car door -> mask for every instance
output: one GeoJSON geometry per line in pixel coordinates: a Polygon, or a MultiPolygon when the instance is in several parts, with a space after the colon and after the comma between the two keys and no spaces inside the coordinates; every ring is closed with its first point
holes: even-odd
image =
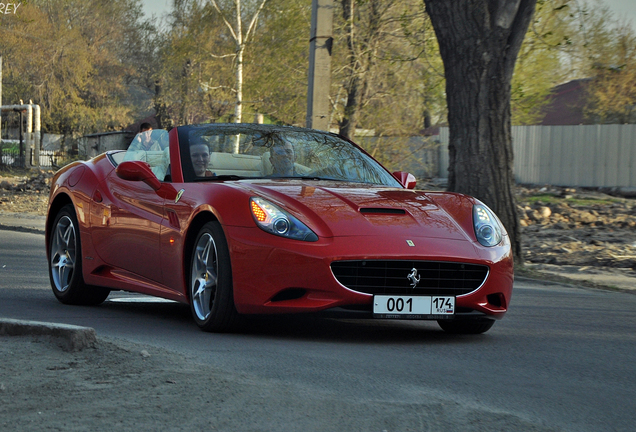
{"type": "Polygon", "coordinates": [[[162,284],[160,242],[161,227],[164,216],[164,199],[146,183],[139,181],[132,181],[120,179],[114,170],[98,188],[101,194],[99,203],[94,202],[92,234],[94,244],[100,258],[109,265],[117,269],[121,269],[162,284]]]}

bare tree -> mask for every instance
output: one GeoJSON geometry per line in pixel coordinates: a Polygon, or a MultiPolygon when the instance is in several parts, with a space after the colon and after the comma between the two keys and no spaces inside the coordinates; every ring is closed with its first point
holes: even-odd
{"type": "Polygon", "coordinates": [[[215,9],[221,16],[231,35],[235,43],[235,59],[236,85],[235,90],[236,94],[235,117],[235,123],[242,123],[243,85],[243,59],[247,44],[254,35],[259,15],[267,0],[262,0],[256,9],[244,34],[243,31],[243,23],[242,0],[234,0],[234,26],[227,16],[218,5],[216,0],[209,0],[215,9]]]}
{"type": "Polygon", "coordinates": [[[514,194],[513,157],[511,133],[511,84],[515,63],[525,35],[535,10],[536,0],[424,0],[437,36],[445,69],[450,134],[449,149],[450,158],[449,173],[449,190],[465,193],[477,197],[493,208],[500,217],[510,236],[515,261],[522,262],[519,225],[514,194]]]}

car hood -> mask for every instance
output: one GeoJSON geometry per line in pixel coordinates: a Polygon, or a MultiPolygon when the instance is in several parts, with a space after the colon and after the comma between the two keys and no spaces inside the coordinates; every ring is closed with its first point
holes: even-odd
{"type": "MultiPolygon", "coordinates": [[[[426,192],[378,186],[329,182],[262,181],[243,185],[255,193],[286,209],[317,232],[318,236],[399,236],[405,238],[433,238],[470,241],[470,239],[457,222],[443,209],[427,196],[426,192]]],[[[460,195],[454,199],[463,199],[460,195]]]]}

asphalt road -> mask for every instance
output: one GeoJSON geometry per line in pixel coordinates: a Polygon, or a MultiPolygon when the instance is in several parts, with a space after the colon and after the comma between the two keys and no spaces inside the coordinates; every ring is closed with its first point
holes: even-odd
{"type": "Polygon", "coordinates": [[[450,407],[471,407],[506,430],[505,419],[511,414],[547,429],[575,431],[633,431],[636,421],[636,295],[522,281],[516,283],[510,313],[483,336],[453,336],[444,334],[434,322],[409,322],[338,320],[315,317],[280,317],[255,320],[252,328],[239,334],[219,335],[200,332],[192,321],[188,307],[175,303],[137,302],[135,296],[114,292],[105,304],[93,308],[64,306],[55,300],[50,290],[42,235],[0,231],[0,317],[64,323],[96,328],[98,336],[125,340],[175,350],[231,373],[286,382],[317,392],[336,393],[345,400],[373,401],[402,407],[423,400],[446,400],[450,407]]]}

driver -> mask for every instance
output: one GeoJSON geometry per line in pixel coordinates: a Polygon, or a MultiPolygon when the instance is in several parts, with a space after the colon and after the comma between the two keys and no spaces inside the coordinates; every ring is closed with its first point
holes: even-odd
{"type": "Polygon", "coordinates": [[[207,169],[209,164],[210,156],[210,151],[208,145],[204,143],[198,143],[190,146],[190,154],[193,167],[195,173],[197,177],[210,177],[214,175],[211,171],[207,169]]]}

